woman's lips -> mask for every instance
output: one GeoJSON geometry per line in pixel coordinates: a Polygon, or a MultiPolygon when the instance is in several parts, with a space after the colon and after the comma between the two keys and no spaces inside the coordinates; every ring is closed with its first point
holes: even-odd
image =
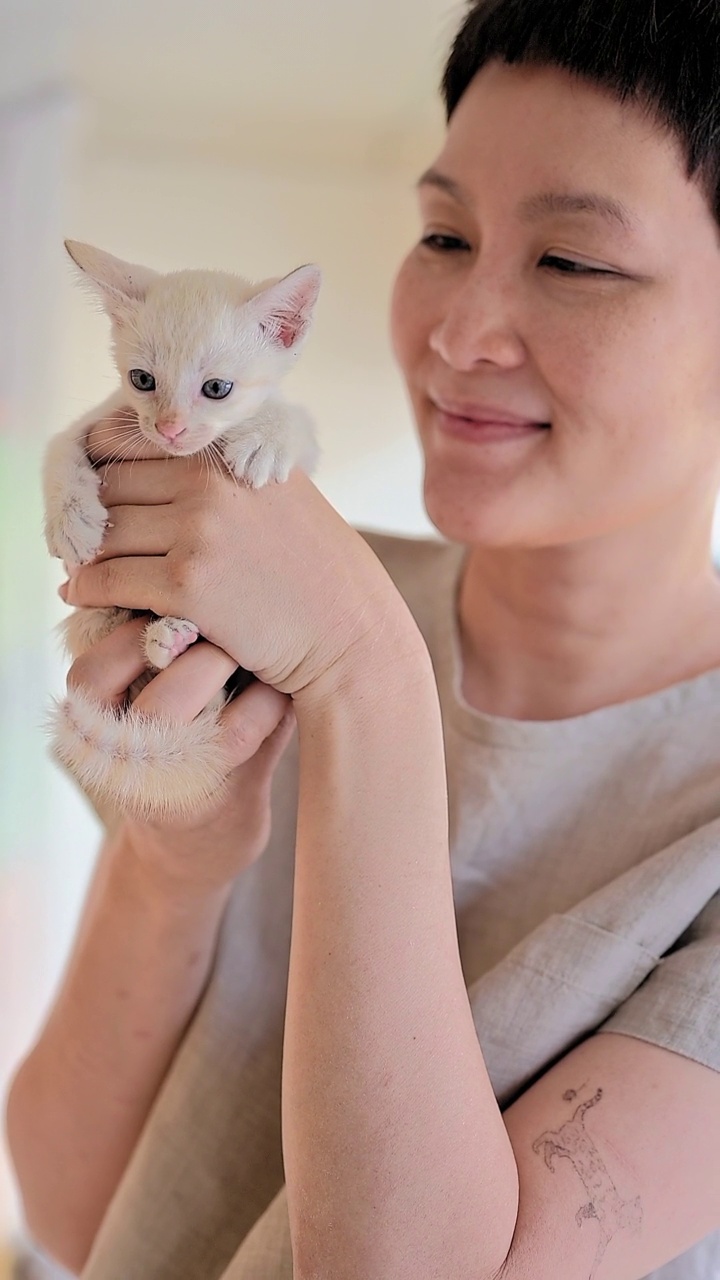
{"type": "Polygon", "coordinates": [[[480,422],[435,408],[435,415],[438,427],[445,434],[480,444],[505,441],[517,441],[530,438],[549,428],[549,424],[514,425],[501,422],[480,422]]]}

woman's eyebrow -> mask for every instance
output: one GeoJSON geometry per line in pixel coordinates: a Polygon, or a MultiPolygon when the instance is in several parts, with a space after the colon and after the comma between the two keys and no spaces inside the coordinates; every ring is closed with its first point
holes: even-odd
{"type": "MultiPolygon", "coordinates": [[[[531,196],[522,201],[517,210],[520,221],[532,223],[552,214],[565,213],[590,213],[622,227],[625,232],[632,233],[641,230],[641,220],[622,202],[612,197],[594,192],[578,192],[566,193],[546,192],[531,196]]],[[[425,185],[436,186],[467,207],[472,207],[472,197],[457,181],[431,167],[421,175],[416,184],[417,189],[425,185]]]]}

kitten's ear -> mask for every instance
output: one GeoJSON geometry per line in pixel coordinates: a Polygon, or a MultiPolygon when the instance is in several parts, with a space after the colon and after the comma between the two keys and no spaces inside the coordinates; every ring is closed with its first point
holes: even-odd
{"type": "Polygon", "coordinates": [[[128,304],[144,300],[148,287],[159,273],[143,266],[127,263],[102,250],[90,245],[70,240],[64,240],[65,247],[70,257],[83,274],[85,282],[99,295],[105,309],[114,319],[122,319],[123,314],[127,314],[128,304]]]}
{"type": "Polygon", "coordinates": [[[300,346],[309,331],[313,310],[319,293],[322,277],[321,269],[312,263],[298,268],[251,299],[251,305],[259,320],[261,329],[272,343],[289,350],[300,346]]]}

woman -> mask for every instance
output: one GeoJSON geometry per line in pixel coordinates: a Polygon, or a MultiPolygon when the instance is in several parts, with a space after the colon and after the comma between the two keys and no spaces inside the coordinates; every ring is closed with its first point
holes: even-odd
{"type": "MultiPolygon", "coordinates": [[[[720,591],[709,544],[720,473],[720,262],[717,219],[720,13],[704,0],[481,1],[470,9],[446,66],[447,139],[418,186],[422,232],[397,275],[392,308],[393,346],[407,385],[425,458],[424,500],[442,543],[351,530],[304,475],[253,493],[216,476],[200,501],[186,461],[111,466],[105,498],[114,520],[100,563],[82,568],[63,598],[76,605],[118,604],[194,618],[207,638],[147,686],[143,705],[190,719],[241,663],[261,678],[224,712],[238,762],[231,801],[192,827],[141,827],[113,815],[64,983],[37,1044],[17,1074],[9,1101],[8,1132],[30,1228],[49,1253],[89,1280],[320,1277],[576,1280],[655,1276],[711,1279],[720,1268],[720,740],[720,591]]],[[[140,671],[139,620],[123,627],[72,668],[69,677],[112,702],[140,671]]],[[[98,429],[93,456],[107,456],[98,429]]]]}

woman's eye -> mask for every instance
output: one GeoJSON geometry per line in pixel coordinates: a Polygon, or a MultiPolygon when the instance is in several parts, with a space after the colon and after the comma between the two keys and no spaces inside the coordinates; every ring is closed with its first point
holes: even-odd
{"type": "Polygon", "coordinates": [[[582,264],[569,260],[551,255],[546,255],[542,260],[540,266],[544,263],[550,263],[555,264],[554,269],[559,270],[562,274],[577,275],[615,275],[617,273],[600,269],[587,267],[582,264]]]}
{"type": "Polygon", "coordinates": [[[227,397],[233,389],[233,382],[216,378],[206,381],[201,388],[202,394],[207,398],[221,400],[227,397]]]}
{"type": "Polygon", "coordinates": [[[437,252],[450,252],[469,249],[467,243],[460,238],[439,233],[433,233],[422,238],[421,244],[437,252]]]}
{"type": "Polygon", "coordinates": [[[145,370],[139,369],[133,369],[129,371],[128,377],[131,383],[138,391],[152,391],[156,389],[156,384],[154,376],[145,370]]]}
{"type": "MultiPolygon", "coordinates": [[[[601,269],[588,267],[577,262],[552,255],[546,255],[542,260],[540,265],[547,264],[553,269],[565,275],[588,276],[612,276],[618,273],[601,269]]],[[[422,238],[421,244],[438,253],[449,253],[469,250],[469,245],[462,238],[440,233],[432,233],[422,238]]]]}

